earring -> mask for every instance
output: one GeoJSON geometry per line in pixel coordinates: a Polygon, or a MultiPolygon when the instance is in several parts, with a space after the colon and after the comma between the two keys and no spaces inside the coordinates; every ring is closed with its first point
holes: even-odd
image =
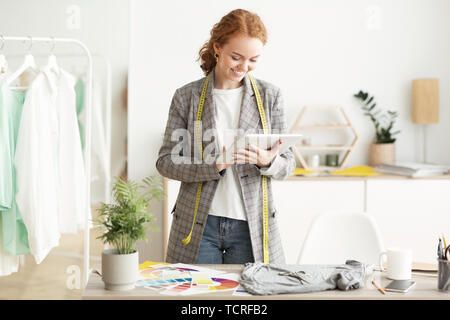
{"type": "Polygon", "coordinates": [[[218,62],[218,60],[219,56],[216,52],[214,55],[216,62],[217,64],[218,62]]]}

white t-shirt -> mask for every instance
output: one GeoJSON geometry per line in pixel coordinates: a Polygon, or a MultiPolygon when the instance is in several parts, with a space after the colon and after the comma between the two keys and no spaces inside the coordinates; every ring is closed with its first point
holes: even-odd
{"type": "MultiPolygon", "coordinates": [[[[233,138],[237,132],[242,101],[244,86],[238,88],[227,90],[213,89],[213,97],[216,108],[216,125],[220,150],[225,146],[229,146],[233,142],[233,138]]],[[[240,220],[247,220],[243,199],[239,182],[235,172],[232,165],[226,171],[219,181],[218,185],[211,207],[209,214],[216,216],[220,216],[240,220]]]]}

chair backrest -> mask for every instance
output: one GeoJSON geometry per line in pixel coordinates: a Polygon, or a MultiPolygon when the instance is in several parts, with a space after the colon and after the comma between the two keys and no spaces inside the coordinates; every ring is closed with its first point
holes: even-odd
{"type": "Polygon", "coordinates": [[[303,244],[297,263],[300,264],[343,264],[347,260],[356,260],[363,263],[370,264],[379,264],[379,254],[384,251],[384,245],[374,218],[367,213],[337,213],[333,212],[318,215],[313,221],[303,244]]]}

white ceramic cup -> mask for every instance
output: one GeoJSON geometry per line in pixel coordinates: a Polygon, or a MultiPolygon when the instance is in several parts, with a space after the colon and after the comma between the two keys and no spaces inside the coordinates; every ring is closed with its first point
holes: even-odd
{"type": "Polygon", "coordinates": [[[387,258],[387,278],[394,280],[406,280],[411,279],[412,255],[412,251],[409,249],[394,248],[390,248],[386,251],[381,253],[379,259],[379,264],[381,271],[386,271],[383,266],[383,259],[385,255],[387,258]]]}
{"type": "Polygon", "coordinates": [[[308,166],[311,168],[315,168],[319,167],[320,163],[320,156],[317,154],[313,154],[315,155],[309,155],[307,159],[308,161],[308,166]]]}

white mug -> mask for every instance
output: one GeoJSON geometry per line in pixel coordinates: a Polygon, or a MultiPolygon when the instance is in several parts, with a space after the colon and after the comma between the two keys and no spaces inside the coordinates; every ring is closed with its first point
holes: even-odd
{"type": "Polygon", "coordinates": [[[319,167],[320,163],[320,156],[317,154],[313,154],[315,155],[309,155],[307,159],[308,161],[308,166],[312,168],[316,168],[319,167]]]}
{"type": "Polygon", "coordinates": [[[386,256],[387,258],[387,277],[392,280],[406,280],[411,279],[412,255],[412,251],[408,249],[394,248],[390,248],[386,251],[381,253],[379,259],[379,263],[381,271],[386,271],[383,267],[383,257],[386,256]]]}

